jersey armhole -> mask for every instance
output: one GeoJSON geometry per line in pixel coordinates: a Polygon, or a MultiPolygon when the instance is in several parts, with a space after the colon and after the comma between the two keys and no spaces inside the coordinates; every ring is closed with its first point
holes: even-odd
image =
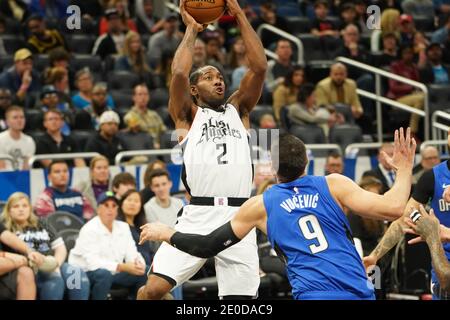
{"type": "MultiPolygon", "coordinates": [[[[322,180],[324,184],[326,189],[325,199],[330,206],[338,213],[342,214],[343,217],[347,218],[346,214],[345,213],[334,198],[332,194],[328,184],[325,176],[319,178],[322,180]]],[[[316,187],[318,188],[317,184],[315,182],[316,187]]]]}

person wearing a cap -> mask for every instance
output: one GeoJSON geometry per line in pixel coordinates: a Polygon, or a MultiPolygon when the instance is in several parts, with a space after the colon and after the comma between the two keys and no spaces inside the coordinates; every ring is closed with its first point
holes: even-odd
{"type": "Polygon", "coordinates": [[[424,67],[420,69],[420,79],[423,83],[428,84],[450,84],[450,69],[442,63],[443,49],[441,43],[434,42],[429,44],[426,50],[427,61],[424,67]]]}
{"type": "Polygon", "coordinates": [[[141,34],[153,34],[159,31],[163,28],[164,19],[160,19],[160,16],[155,12],[153,0],[137,0],[135,4],[135,12],[137,23],[138,32],[141,34]]]}
{"type": "Polygon", "coordinates": [[[101,195],[98,201],[97,216],[82,227],[77,240],[75,246],[71,251],[69,257],[69,263],[80,267],[86,272],[91,284],[91,298],[94,300],[105,300],[110,290],[112,285],[122,287],[129,288],[132,297],[135,298],[138,288],[146,282],[146,262],[142,256],[138,251],[129,227],[126,222],[116,220],[118,213],[118,201],[112,191],[108,191],[101,195]]]}
{"type": "MultiPolygon", "coordinates": [[[[121,27],[124,32],[126,32],[130,30],[134,31],[138,31],[136,24],[133,19],[130,19],[127,4],[128,1],[122,0],[113,0],[108,2],[108,6],[117,10],[121,23],[121,27]]],[[[107,34],[108,30],[108,24],[107,17],[101,17],[99,24],[99,35],[107,34]]]]}
{"type": "Polygon", "coordinates": [[[18,102],[23,103],[28,93],[39,91],[41,86],[39,73],[33,69],[33,60],[32,53],[29,49],[23,48],[16,51],[14,55],[14,66],[13,66],[0,74],[0,88],[7,88],[15,95],[18,102]]]}
{"type": "Polygon", "coordinates": [[[100,125],[100,116],[106,111],[112,110],[108,104],[108,98],[109,96],[107,91],[107,87],[105,83],[98,83],[93,86],[92,92],[92,103],[83,110],[90,114],[92,124],[95,129],[98,130],[100,125]]]}
{"type": "Polygon", "coordinates": [[[98,37],[94,45],[93,49],[92,54],[99,55],[102,59],[106,59],[107,55],[113,55],[122,52],[125,40],[125,33],[122,27],[122,23],[120,18],[119,13],[116,8],[110,8],[105,11],[105,17],[108,23],[108,32],[98,37]]]}
{"type": "Polygon", "coordinates": [[[182,37],[178,29],[178,14],[170,13],[166,15],[164,22],[163,29],[162,30],[150,37],[147,48],[147,52],[151,67],[155,68],[159,65],[161,61],[162,53],[166,51],[170,51],[175,52],[179,44],[181,43],[182,37]]]}
{"type": "Polygon", "coordinates": [[[400,45],[412,45],[414,40],[414,35],[416,31],[412,16],[407,14],[401,14],[399,18],[400,26],[399,24],[400,34],[400,45]]]}
{"type": "Polygon", "coordinates": [[[32,15],[27,21],[26,25],[29,32],[30,36],[27,41],[28,48],[33,52],[39,54],[47,54],[53,49],[61,47],[68,50],[68,47],[64,38],[57,30],[53,29],[47,29],[44,20],[42,16],[36,15],[32,15]]]}
{"type": "Polygon", "coordinates": [[[117,113],[109,110],[102,113],[100,117],[99,123],[100,127],[97,133],[92,136],[88,141],[86,145],[85,152],[97,152],[103,155],[108,159],[111,164],[115,164],[115,156],[124,149],[117,135],[120,122],[120,119],[117,113]]]}

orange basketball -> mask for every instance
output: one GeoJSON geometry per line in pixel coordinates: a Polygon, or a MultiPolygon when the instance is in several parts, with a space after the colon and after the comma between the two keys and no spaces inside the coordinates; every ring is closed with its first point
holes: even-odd
{"type": "Polygon", "coordinates": [[[185,0],[185,6],[187,11],[198,23],[205,24],[211,23],[217,20],[224,14],[225,8],[225,0],[185,0]]]}

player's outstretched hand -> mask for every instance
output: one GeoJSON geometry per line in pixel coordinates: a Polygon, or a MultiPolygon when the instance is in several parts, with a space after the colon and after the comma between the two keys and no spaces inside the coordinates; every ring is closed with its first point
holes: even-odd
{"type": "Polygon", "coordinates": [[[202,32],[205,28],[206,30],[207,25],[203,25],[197,22],[187,11],[185,5],[186,0],[181,0],[180,3],[180,12],[183,22],[186,26],[188,26],[192,25],[197,31],[198,32],[202,32]]]}
{"type": "Polygon", "coordinates": [[[416,148],[416,142],[414,138],[411,138],[411,133],[410,128],[407,128],[405,136],[403,127],[395,131],[394,140],[394,152],[392,157],[390,157],[384,152],[381,153],[381,155],[396,171],[400,169],[404,169],[411,170],[413,166],[416,148]]]}
{"type": "MultiPolygon", "coordinates": [[[[420,223],[430,223],[429,220],[432,220],[432,223],[437,223],[439,227],[439,235],[441,242],[450,242],[450,229],[441,224],[439,226],[439,222],[435,216],[433,211],[431,209],[430,215],[426,214],[424,221],[420,223]]],[[[424,242],[426,239],[423,234],[419,232],[420,231],[416,228],[421,227],[414,224],[410,218],[404,218],[405,223],[410,227],[405,229],[404,228],[404,232],[410,234],[419,236],[408,241],[408,244],[412,245],[417,243],[424,242]]],[[[421,213],[421,217],[420,220],[425,216],[421,213]]]]}
{"type": "Polygon", "coordinates": [[[226,0],[226,6],[230,15],[233,16],[235,16],[239,14],[239,13],[243,13],[243,11],[239,4],[237,0],[226,0]]]}
{"type": "Polygon", "coordinates": [[[405,223],[411,228],[404,231],[410,233],[414,233],[420,236],[421,239],[426,240],[432,237],[440,237],[440,224],[434,213],[433,209],[431,209],[429,215],[426,211],[424,207],[421,204],[419,208],[420,218],[414,222],[409,218],[405,218],[405,223]]]}
{"type": "Polygon", "coordinates": [[[169,241],[171,237],[175,232],[175,230],[166,225],[159,222],[154,222],[156,223],[149,223],[141,227],[141,232],[139,244],[143,244],[146,241],[164,241],[169,242],[169,241]]]}

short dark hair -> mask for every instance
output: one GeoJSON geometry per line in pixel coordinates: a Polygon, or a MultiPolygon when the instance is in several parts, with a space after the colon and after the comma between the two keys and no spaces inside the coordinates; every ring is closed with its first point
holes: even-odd
{"type": "Polygon", "coordinates": [[[169,171],[167,171],[163,169],[155,169],[150,173],[149,180],[149,184],[151,187],[153,179],[157,177],[166,176],[170,182],[171,180],[170,176],[168,172],[169,171]]]}
{"type": "Polygon", "coordinates": [[[314,7],[315,8],[321,5],[325,6],[327,8],[329,7],[329,3],[325,0],[317,0],[316,2],[315,0],[314,7]]]}
{"type": "Polygon", "coordinates": [[[298,138],[290,134],[281,134],[276,142],[272,146],[271,152],[272,162],[275,167],[277,166],[277,176],[281,182],[290,182],[298,178],[303,174],[308,163],[308,159],[305,144],[298,138]]]}
{"type": "Polygon", "coordinates": [[[53,49],[49,52],[49,60],[50,66],[54,66],[53,65],[55,62],[63,60],[68,61],[70,60],[70,56],[68,52],[62,47],[58,47],[53,49]]]}
{"type": "Polygon", "coordinates": [[[297,101],[301,103],[305,103],[308,97],[314,92],[315,88],[314,84],[308,83],[306,83],[300,87],[297,97],[297,101]]]}
{"type": "Polygon", "coordinates": [[[192,72],[191,73],[189,77],[190,86],[191,85],[195,85],[197,84],[200,77],[202,73],[201,70],[201,68],[198,68],[192,72]]]}
{"type": "Polygon", "coordinates": [[[48,168],[48,173],[50,174],[52,171],[54,165],[59,164],[64,164],[68,167],[69,167],[68,163],[64,160],[60,159],[61,160],[55,160],[51,162],[48,168]]]}
{"type": "Polygon", "coordinates": [[[112,187],[114,188],[118,188],[121,184],[126,185],[132,185],[136,186],[136,180],[134,176],[131,173],[127,172],[123,172],[114,176],[113,180],[112,181],[112,187]]]}
{"type": "Polygon", "coordinates": [[[46,111],[45,110],[43,117],[44,122],[48,114],[52,113],[57,114],[62,118],[64,118],[64,116],[62,112],[58,109],[50,109],[46,111]]]}
{"type": "Polygon", "coordinates": [[[23,108],[20,106],[15,105],[11,105],[10,108],[9,106],[5,112],[5,118],[7,118],[8,114],[14,111],[19,111],[23,113],[24,113],[24,108],[23,108]]]}
{"type": "Polygon", "coordinates": [[[148,164],[144,174],[144,186],[147,187],[150,185],[150,177],[151,173],[156,169],[153,168],[157,165],[160,165],[165,168],[166,168],[166,163],[163,161],[159,160],[155,160],[148,164]]]}
{"type": "Polygon", "coordinates": [[[336,158],[342,158],[342,156],[339,152],[335,151],[332,151],[328,154],[327,159],[330,158],[338,159],[336,158]]]}
{"type": "Polygon", "coordinates": [[[25,23],[28,27],[28,23],[31,21],[37,20],[38,21],[43,22],[44,20],[44,19],[41,15],[37,14],[33,14],[31,15],[26,19],[25,23]]]}

